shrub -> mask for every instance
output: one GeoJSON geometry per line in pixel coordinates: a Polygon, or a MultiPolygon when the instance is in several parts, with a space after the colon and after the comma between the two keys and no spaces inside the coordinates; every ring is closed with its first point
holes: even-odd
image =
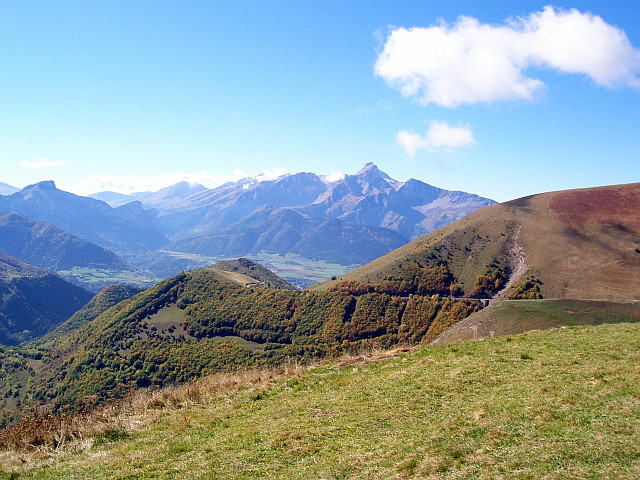
{"type": "Polygon", "coordinates": [[[473,290],[471,292],[471,296],[478,297],[487,297],[492,295],[499,291],[503,286],[506,280],[506,273],[501,269],[496,269],[485,275],[479,275],[476,279],[473,290]]]}
{"type": "Polygon", "coordinates": [[[507,299],[543,299],[540,289],[541,282],[538,277],[530,277],[524,281],[514,284],[507,295],[507,299]]]}

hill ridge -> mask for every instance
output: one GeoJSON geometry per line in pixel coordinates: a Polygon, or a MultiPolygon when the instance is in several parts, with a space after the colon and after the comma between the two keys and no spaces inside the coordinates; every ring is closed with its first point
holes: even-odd
{"type": "Polygon", "coordinates": [[[16,345],[44,334],[69,317],[90,299],[92,295],[88,291],[66,281],[52,272],[29,265],[0,251],[0,345],[16,345]]]}
{"type": "MultiPolygon", "coordinates": [[[[491,276],[492,272],[501,271],[504,278],[508,278],[525,259],[528,268],[523,276],[521,267],[512,280],[521,282],[526,275],[540,278],[539,290],[544,298],[585,298],[640,299],[640,222],[636,213],[640,208],[640,183],[627,184],[552,192],[529,196],[477,210],[466,217],[423,236],[376,260],[334,280],[318,285],[316,289],[326,288],[341,281],[380,282],[387,276],[396,274],[403,263],[440,263],[447,266],[466,294],[471,294],[480,275],[491,276]]],[[[487,291],[486,296],[493,296],[496,291],[487,291]]]]}

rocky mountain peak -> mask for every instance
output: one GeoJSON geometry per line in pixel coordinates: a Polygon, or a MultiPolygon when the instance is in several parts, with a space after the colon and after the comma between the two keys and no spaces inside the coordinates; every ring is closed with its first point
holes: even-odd
{"type": "Polygon", "coordinates": [[[20,189],[6,183],[2,182],[0,182],[0,195],[4,196],[9,195],[10,195],[19,191],[20,191],[20,189]]]}
{"type": "Polygon", "coordinates": [[[52,180],[48,180],[46,181],[42,181],[35,184],[31,185],[28,186],[23,189],[24,191],[31,190],[54,190],[56,189],[56,185],[54,181],[52,180]]]}
{"type": "Polygon", "coordinates": [[[369,162],[364,165],[364,167],[357,172],[356,176],[361,177],[380,177],[386,179],[391,179],[388,175],[380,170],[373,162],[369,162]]]}
{"type": "Polygon", "coordinates": [[[374,194],[382,192],[387,192],[394,189],[394,185],[398,183],[381,170],[373,163],[369,162],[354,176],[356,181],[361,186],[363,196],[364,195],[374,194]]]}

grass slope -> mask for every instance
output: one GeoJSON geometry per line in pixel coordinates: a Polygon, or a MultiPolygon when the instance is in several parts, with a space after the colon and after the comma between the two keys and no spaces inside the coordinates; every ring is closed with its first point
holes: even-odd
{"type": "Polygon", "coordinates": [[[0,456],[0,466],[9,478],[31,479],[118,478],[156,479],[351,478],[515,479],[536,478],[630,479],[640,477],[640,323],[574,327],[450,346],[428,347],[373,363],[363,357],[274,377],[267,372],[247,377],[205,382],[175,391],[149,393],[101,420],[108,427],[95,437],[88,436],[54,450],[42,449],[29,452],[8,451],[0,456]]]}
{"type": "Polygon", "coordinates": [[[477,211],[462,219],[428,234],[350,273],[316,286],[316,290],[326,288],[342,280],[354,280],[362,282],[379,282],[387,276],[397,274],[403,263],[445,263],[467,294],[472,290],[476,277],[496,268],[535,274],[542,280],[541,291],[544,298],[571,298],[640,299],[640,218],[637,214],[640,208],[640,183],[546,193],[487,207],[477,211]]]}
{"type": "Polygon", "coordinates": [[[253,261],[244,258],[240,258],[235,260],[220,261],[213,265],[213,268],[222,271],[235,274],[240,274],[254,280],[248,283],[255,283],[256,279],[261,284],[269,288],[273,288],[291,290],[296,289],[292,285],[268,269],[253,261]]]}
{"type": "Polygon", "coordinates": [[[552,300],[510,300],[499,302],[472,315],[466,319],[458,323],[437,337],[434,343],[451,343],[497,336],[518,334],[534,330],[543,330],[557,327],[581,325],[595,325],[605,323],[640,322],[640,302],[635,301],[574,300],[564,299],[552,300]]]}

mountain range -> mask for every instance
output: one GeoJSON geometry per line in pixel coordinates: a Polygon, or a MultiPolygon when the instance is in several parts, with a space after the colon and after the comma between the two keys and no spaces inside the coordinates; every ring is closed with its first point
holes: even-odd
{"type": "Polygon", "coordinates": [[[12,186],[3,182],[0,182],[0,195],[10,195],[19,191],[20,191],[20,189],[12,186]]]}
{"type": "MultiPolygon", "coordinates": [[[[261,255],[295,256],[303,262],[321,262],[352,267],[366,263],[423,234],[495,202],[469,193],[440,189],[414,179],[403,182],[396,181],[369,162],[356,174],[332,179],[311,173],[297,173],[270,180],[245,179],[210,189],[198,184],[179,183],[155,192],[143,192],[127,195],[111,192],[100,192],[86,198],[58,189],[53,181],[40,182],[8,195],[0,196],[0,210],[16,212],[33,221],[45,222],[81,239],[114,252],[130,265],[164,277],[220,259],[261,255]]],[[[287,279],[299,285],[308,285],[313,282],[305,276],[304,269],[292,270],[287,279]]],[[[36,260],[20,257],[49,268],[59,259],[36,260]]],[[[106,284],[97,282],[92,288],[96,292],[106,284]]],[[[10,253],[20,256],[15,248],[10,253]]]]}
{"type": "Polygon", "coordinates": [[[34,266],[55,271],[66,270],[76,267],[96,267],[120,269],[127,267],[125,262],[111,251],[70,234],[59,228],[44,221],[31,219],[15,212],[5,211],[0,213],[0,251],[4,252],[34,266]]]}
{"type": "Polygon", "coordinates": [[[188,239],[174,241],[164,248],[169,251],[187,252],[207,256],[226,255],[232,257],[241,256],[249,252],[262,252],[280,254],[292,253],[314,260],[320,260],[345,265],[365,263],[406,243],[406,239],[401,235],[386,228],[344,222],[338,219],[322,220],[312,219],[293,209],[280,209],[272,207],[264,207],[254,212],[224,231],[188,239]]]}
{"type": "Polygon", "coordinates": [[[36,267],[56,272],[65,279],[88,290],[95,292],[113,283],[127,283],[148,287],[155,283],[158,279],[148,273],[136,269],[128,264],[119,256],[107,249],[70,234],[55,226],[40,220],[33,220],[15,212],[0,212],[0,251],[36,267]]]}
{"type": "MultiPolygon", "coordinates": [[[[129,199],[142,202],[143,207],[157,209],[159,224],[170,239],[177,240],[232,229],[249,216],[266,207],[273,216],[281,209],[289,209],[298,212],[306,219],[321,221],[336,219],[347,223],[385,228],[392,230],[410,240],[460,218],[477,209],[495,203],[495,201],[465,192],[444,190],[414,179],[403,182],[394,180],[372,163],[368,163],[354,175],[346,175],[337,180],[306,172],[281,176],[275,180],[257,181],[249,178],[212,189],[183,182],[152,193],[134,193],[129,199]]],[[[127,197],[114,197],[112,192],[102,192],[92,196],[113,202],[114,206],[123,204],[127,197]]]]}
{"type": "Polygon", "coordinates": [[[154,213],[144,209],[139,202],[131,202],[118,208],[113,208],[104,202],[59,190],[53,181],[44,181],[24,188],[20,191],[8,196],[0,196],[0,210],[17,212],[33,220],[45,221],[69,233],[88,241],[109,249],[119,254],[130,254],[154,250],[167,243],[165,236],[160,230],[154,213]]]}
{"type": "MultiPolygon", "coordinates": [[[[463,192],[440,189],[415,179],[400,182],[391,178],[371,162],[355,174],[333,179],[306,172],[282,176],[272,180],[245,179],[209,189],[197,184],[179,183],[153,193],[147,192],[135,193],[129,197],[105,191],[94,195],[121,209],[127,200],[133,200],[156,212],[159,227],[171,242],[154,255],[144,257],[144,264],[158,275],[164,275],[201,265],[192,260],[194,255],[218,258],[255,255],[261,253],[281,255],[295,254],[304,259],[354,266],[368,262],[427,232],[463,217],[476,209],[496,203],[489,199],[463,192]]],[[[297,284],[310,285],[303,277],[286,277],[297,284]]]]}

